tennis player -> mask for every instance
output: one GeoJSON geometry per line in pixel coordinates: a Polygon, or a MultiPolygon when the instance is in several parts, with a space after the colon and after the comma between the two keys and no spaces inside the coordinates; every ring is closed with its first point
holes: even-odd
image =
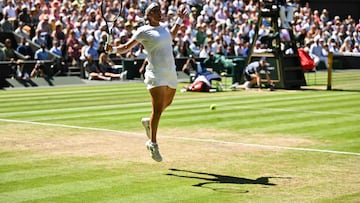
{"type": "Polygon", "coordinates": [[[138,44],[141,43],[148,52],[147,58],[148,62],[145,73],[145,79],[144,81],[150,93],[152,101],[152,112],[149,118],[144,118],[141,120],[149,139],[146,143],[146,147],[150,152],[152,158],[156,161],[160,162],[162,159],[157,142],[157,131],[161,115],[166,108],[172,103],[176,90],[178,84],[172,44],[175,37],[183,21],[184,16],[188,14],[185,6],[180,7],[177,14],[178,16],[173,26],[170,30],[165,26],[160,25],[160,23],[162,16],[159,4],[153,2],[146,8],[145,13],[147,19],[149,23],[137,29],[131,39],[126,43],[113,48],[111,46],[107,46],[108,51],[116,52],[121,54],[126,52],[138,44]]]}

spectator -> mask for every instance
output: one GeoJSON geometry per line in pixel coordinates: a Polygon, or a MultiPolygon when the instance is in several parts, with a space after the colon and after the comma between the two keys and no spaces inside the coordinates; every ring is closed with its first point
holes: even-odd
{"type": "Polygon", "coordinates": [[[201,73],[203,72],[202,67],[201,68],[200,62],[196,62],[195,58],[194,58],[191,54],[184,65],[183,64],[182,71],[188,75],[192,75],[190,74],[195,73],[194,75],[198,75],[196,74],[201,73]]]}
{"type": "Polygon", "coordinates": [[[327,9],[323,9],[321,15],[320,16],[320,20],[324,23],[328,22],[330,20],[329,17],[327,9]]]}
{"type": "Polygon", "coordinates": [[[205,43],[206,37],[206,33],[205,31],[207,26],[206,23],[201,23],[203,24],[198,24],[197,27],[196,37],[197,43],[198,46],[206,44],[205,43]]]}
{"type": "Polygon", "coordinates": [[[135,52],[135,48],[133,48],[129,50],[126,54],[125,58],[132,59],[136,57],[135,52]]]}
{"type": "Polygon", "coordinates": [[[100,57],[99,56],[97,49],[94,46],[94,40],[95,40],[93,36],[89,36],[88,38],[87,36],[87,41],[88,45],[84,47],[84,51],[83,55],[85,56],[90,55],[92,56],[92,59],[96,60],[100,57]]]}
{"type": "Polygon", "coordinates": [[[95,62],[93,60],[92,54],[91,56],[90,54],[86,56],[86,62],[85,60],[84,65],[85,71],[86,71],[88,76],[88,80],[98,79],[103,80],[111,80],[111,77],[107,77],[103,75],[103,74],[99,69],[95,62]]]}
{"type": "Polygon", "coordinates": [[[352,51],[354,53],[360,53],[359,43],[355,43],[354,47],[352,51]]]}
{"type": "Polygon", "coordinates": [[[47,74],[45,72],[45,66],[42,61],[37,61],[31,73],[30,72],[30,77],[32,78],[36,78],[41,77],[46,78],[47,76],[47,74]]]}
{"type": "Polygon", "coordinates": [[[208,46],[206,45],[200,45],[200,49],[199,58],[208,58],[209,57],[208,50],[208,46]]]}
{"type": "Polygon", "coordinates": [[[46,49],[46,45],[44,42],[42,45],[41,43],[41,48],[36,51],[34,57],[35,60],[49,60],[49,54],[46,49]]]}
{"type": "Polygon", "coordinates": [[[4,55],[3,49],[0,49],[0,61],[5,61],[5,53],[4,55]]]}
{"type": "Polygon", "coordinates": [[[12,2],[12,0],[7,0],[7,4],[6,5],[3,9],[3,12],[4,16],[7,15],[9,20],[13,22],[14,21],[17,19],[15,8],[12,2]]]}
{"type": "Polygon", "coordinates": [[[32,18],[32,23],[33,25],[37,25],[38,24],[40,20],[39,20],[41,12],[40,8],[40,4],[39,2],[35,2],[35,5],[31,8],[30,9],[30,14],[32,18]]]}
{"type": "Polygon", "coordinates": [[[23,5],[22,8],[21,12],[19,13],[18,18],[19,22],[21,22],[25,25],[30,26],[32,26],[32,21],[33,21],[31,16],[28,11],[28,7],[25,5],[23,5]]]}
{"type": "Polygon", "coordinates": [[[76,37],[75,35],[75,31],[74,30],[70,30],[69,37],[66,42],[68,49],[67,48],[68,54],[68,61],[73,64],[80,64],[81,46],[79,41],[76,37]]]}
{"type": "Polygon", "coordinates": [[[58,20],[55,24],[55,29],[56,30],[52,31],[52,35],[51,36],[53,41],[62,42],[66,42],[66,36],[63,30],[63,26],[61,22],[59,21],[58,20]]]}
{"type": "Polygon", "coordinates": [[[15,78],[22,80],[26,80],[25,81],[30,79],[30,75],[29,74],[24,68],[24,61],[20,59],[16,61],[16,71],[15,78]]]}
{"type": "Polygon", "coordinates": [[[107,77],[111,77],[113,79],[119,79],[121,78],[121,74],[119,74],[119,69],[115,68],[115,66],[114,62],[110,59],[106,53],[101,53],[99,57],[99,69],[103,74],[103,75],[107,77]]]}
{"type": "Polygon", "coordinates": [[[5,1],[4,3],[4,1],[0,1],[0,19],[4,18],[3,17],[3,9],[5,1]]]}
{"type": "Polygon", "coordinates": [[[9,21],[8,14],[6,13],[4,13],[4,16],[0,23],[1,25],[2,32],[10,32],[14,31],[13,24],[10,20],[9,21]]]}
{"type": "Polygon", "coordinates": [[[24,37],[22,37],[20,41],[19,45],[16,50],[16,51],[25,56],[26,59],[32,59],[34,58],[34,54],[32,50],[32,49],[27,41],[28,40],[24,37]]]}
{"type": "Polygon", "coordinates": [[[41,30],[37,30],[35,31],[35,35],[32,39],[32,42],[40,46],[41,44],[45,44],[45,46],[47,42],[44,36],[41,35],[41,30]]]}
{"type": "Polygon", "coordinates": [[[49,22],[49,17],[48,15],[44,15],[43,19],[41,20],[37,26],[37,30],[40,30],[40,35],[45,38],[46,42],[46,46],[52,45],[51,44],[51,40],[52,28],[49,22]]]}
{"type": "Polygon", "coordinates": [[[336,39],[330,38],[328,44],[328,46],[329,52],[336,53],[340,52],[339,51],[339,44],[334,40],[336,39]]]}
{"type": "Polygon", "coordinates": [[[54,40],[52,44],[53,44],[49,51],[54,54],[60,57],[62,57],[63,53],[62,54],[61,46],[59,41],[54,40]]]}
{"type": "Polygon", "coordinates": [[[81,27],[81,23],[80,22],[76,22],[75,25],[74,31],[75,33],[75,37],[76,39],[80,39],[82,34],[81,27]]]}
{"type": "Polygon", "coordinates": [[[328,66],[328,62],[327,51],[323,48],[324,39],[317,36],[312,44],[311,44],[309,52],[310,57],[314,60],[315,64],[317,65],[322,61],[324,62],[326,67],[328,66]]]}
{"type": "Polygon", "coordinates": [[[15,51],[12,46],[12,41],[8,38],[6,39],[5,40],[5,45],[2,49],[3,52],[5,56],[5,60],[11,61],[15,61],[17,60],[17,56],[15,51]]]}
{"type": "Polygon", "coordinates": [[[348,37],[347,39],[345,39],[343,44],[341,46],[339,50],[340,53],[350,53],[354,50],[353,49],[351,45],[351,41],[348,37]]]}
{"type": "Polygon", "coordinates": [[[30,39],[30,34],[31,28],[28,26],[26,26],[22,23],[24,22],[19,22],[19,24],[17,28],[16,28],[14,32],[18,35],[22,36],[20,37],[25,37],[26,39],[30,39]]]}
{"type": "Polygon", "coordinates": [[[139,47],[137,51],[135,53],[136,58],[138,58],[145,59],[147,56],[147,52],[144,48],[142,44],[139,44],[138,47],[139,47]]]}

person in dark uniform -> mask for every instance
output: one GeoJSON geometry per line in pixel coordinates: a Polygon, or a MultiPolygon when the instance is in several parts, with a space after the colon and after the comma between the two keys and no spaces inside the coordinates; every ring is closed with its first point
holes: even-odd
{"type": "Polygon", "coordinates": [[[274,85],[270,78],[268,68],[268,64],[266,61],[266,57],[262,57],[259,61],[255,61],[247,65],[245,69],[244,70],[245,83],[241,85],[235,84],[231,87],[234,89],[242,89],[249,90],[256,82],[259,91],[261,91],[261,78],[260,71],[264,71],[266,76],[267,83],[270,90],[274,90],[274,85]]]}

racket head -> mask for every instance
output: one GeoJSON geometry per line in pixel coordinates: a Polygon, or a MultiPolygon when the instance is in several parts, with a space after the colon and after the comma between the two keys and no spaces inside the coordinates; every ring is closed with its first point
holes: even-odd
{"type": "Polygon", "coordinates": [[[111,42],[111,40],[112,28],[120,16],[121,15],[122,7],[122,1],[104,0],[102,0],[100,7],[101,13],[102,16],[106,24],[108,36],[107,39],[107,43],[110,44],[111,42]]]}

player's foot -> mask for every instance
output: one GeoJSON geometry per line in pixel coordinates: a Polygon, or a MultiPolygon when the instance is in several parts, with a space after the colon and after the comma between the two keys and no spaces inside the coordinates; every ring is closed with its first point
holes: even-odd
{"type": "Polygon", "coordinates": [[[150,137],[150,118],[142,118],[141,123],[142,121],[142,125],[144,126],[146,133],[146,137],[147,135],[148,139],[152,139],[150,137]]]}
{"type": "Polygon", "coordinates": [[[156,143],[151,142],[151,140],[149,140],[146,142],[146,146],[147,148],[150,152],[150,154],[152,158],[153,159],[158,162],[161,162],[162,160],[162,158],[160,154],[158,144],[156,143]]]}

